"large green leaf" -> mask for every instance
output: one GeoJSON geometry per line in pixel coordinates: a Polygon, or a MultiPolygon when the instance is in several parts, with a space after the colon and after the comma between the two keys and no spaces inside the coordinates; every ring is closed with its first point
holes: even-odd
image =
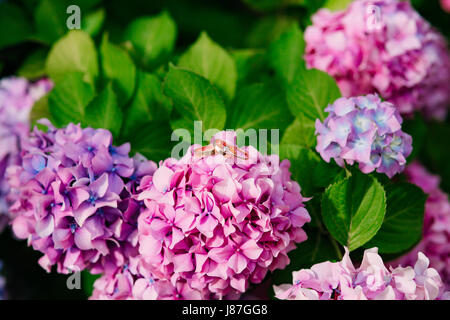
{"type": "Polygon", "coordinates": [[[122,106],[127,103],[133,94],[135,86],[136,76],[136,67],[126,51],[119,47],[109,42],[107,36],[104,36],[100,47],[101,61],[102,67],[105,77],[113,81],[115,92],[116,90],[119,105],[122,106]]]}
{"type": "Polygon", "coordinates": [[[324,5],[322,6],[332,11],[337,11],[346,9],[353,0],[326,0],[324,5]]]}
{"type": "Polygon", "coordinates": [[[83,81],[83,74],[75,72],[65,74],[64,79],[57,83],[54,88],[50,93],[49,98],[49,107],[50,113],[55,121],[56,125],[61,127],[71,122],[78,123],[82,123],[85,118],[85,110],[90,101],[94,98],[94,89],[91,84],[83,81]]]}
{"type": "Polygon", "coordinates": [[[93,37],[97,35],[100,31],[105,21],[106,15],[105,9],[104,8],[100,8],[100,9],[94,11],[87,14],[81,21],[81,29],[93,37]]]}
{"type": "Polygon", "coordinates": [[[235,63],[231,56],[221,47],[216,43],[210,39],[206,33],[202,32],[197,41],[180,57],[178,66],[192,71],[202,76],[207,79],[221,91],[228,100],[232,99],[235,93],[237,77],[237,72],[235,63]]]}
{"type": "Polygon", "coordinates": [[[132,151],[140,153],[149,159],[155,161],[163,160],[171,156],[171,150],[174,143],[170,140],[171,134],[171,129],[169,123],[164,121],[150,121],[143,125],[135,128],[135,134],[129,138],[132,149],[132,151]]]}
{"type": "Polygon", "coordinates": [[[34,17],[37,31],[36,37],[41,41],[50,44],[54,42],[64,35],[68,30],[66,23],[69,16],[66,12],[67,8],[70,4],[68,0],[41,0],[39,3],[34,13],[34,17]]]}
{"type": "Polygon", "coordinates": [[[281,140],[281,144],[292,144],[310,148],[316,146],[315,128],[314,121],[311,120],[303,116],[299,116],[293,123],[288,126],[281,140]]]}
{"type": "Polygon", "coordinates": [[[243,88],[237,94],[231,106],[227,120],[227,127],[236,129],[239,128],[246,130],[251,128],[256,129],[280,129],[282,132],[289,124],[293,118],[287,105],[284,93],[273,83],[256,83],[243,88]]]}
{"type": "Polygon", "coordinates": [[[46,69],[48,74],[52,79],[56,83],[64,79],[67,73],[72,72],[82,72],[84,81],[94,84],[99,72],[97,52],[93,41],[85,32],[77,30],[73,30],[54,44],[48,56],[46,63],[46,69]]]}
{"type": "Polygon", "coordinates": [[[298,20],[295,19],[286,15],[280,15],[268,15],[267,16],[257,20],[254,24],[252,28],[248,33],[247,40],[247,47],[258,48],[267,48],[273,41],[277,39],[286,31],[293,25],[297,24],[298,20]]]}
{"type": "Polygon", "coordinates": [[[394,253],[401,252],[414,246],[422,237],[423,227],[424,211],[426,196],[420,188],[414,185],[407,183],[396,183],[385,186],[387,198],[387,203],[386,214],[382,225],[376,236],[364,245],[368,248],[373,247],[378,247],[380,253],[394,253]]]}
{"type": "Polygon", "coordinates": [[[95,128],[101,128],[110,130],[115,138],[117,138],[120,132],[123,114],[118,104],[116,95],[110,82],[101,93],[92,100],[86,108],[84,122],[81,124],[95,128]]]}
{"type": "Polygon", "coordinates": [[[324,72],[314,69],[307,70],[303,69],[297,73],[294,79],[287,89],[287,99],[291,112],[297,117],[303,115],[313,120],[318,119],[322,121],[325,119],[324,109],[331,103],[341,96],[341,94],[335,80],[330,76],[324,72]]]}
{"type": "Polygon", "coordinates": [[[297,24],[294,24],[275,41],[270,46],[268,52],[268,61],[277,74],[284,82],[288,84],[292,82],[297,74],[305,69],[304,65],[304,61],[302,57],[304,52],[305,44],[303,37],[303,33],[299,28],[297,24]]]}
{"type": "Polygon", "coordinates": [[[322,198],[322,214],[323,220],[327,228],[334,238],[351,251],[363,245],[373,238],[380,228],[384,219],[386,208],[386,197],[385,192],[381,184],[373,177],[359,173],[355,173],[350,177],[334,184],[328,187],[322,198]]]}
{"type": "Polygon", "coordinates": [[[270,70],[267,66],[265,51],[261,49],[240,49],[231,51],[231,55],[235,61],[237,72],[237,86],[239,87],[243,84],[245,84],[261,82],[262,78],[267,74],[267,78],[270,70]]]}
{"type": "Polygon", "coordinates": [[[149,69],[153,69],[163,62],[165,62],[172,52],[174,48],[177,34],[177,28],[171,16],[167,12],[163,12],[156,17],[142,17],[135,20],[129,25],[125,32],[125,39],[130,41],[133,47],[133,53],[142,66],[149,69]]]}
{"type": "Polygon", "coordinates": [[[140,71],[137,84],[138,86],[137,91],[130,105],[125,112],[124,125],[122,133],[123,138],[130,137],[135,134],[136,127],[139,127],[150,121],[163,120],[168,120],[172,109],[172,102],[163,93],[161,80],[155,75],[140,71]]]}
{"type": "Polygon", "coordinates": [[[30,36],[32,32],[32,27],[29,21],[24,13],[20,7],[10,2],[4,2],[0,4],[0,49],[9,46],[14,45],[27,40],[30,36]]]}
{"type": "Polygon", "coordinates": [[[171,66],[164,83],[164,93],[172,99],[175,108],[187,124],[193,125],[194,121],[202,121],[203,126],[203,130],[214,128],[220,130],[225,126],[226,116],[225,106],[216,88],[206,79],[190,71],[171,66]]]}

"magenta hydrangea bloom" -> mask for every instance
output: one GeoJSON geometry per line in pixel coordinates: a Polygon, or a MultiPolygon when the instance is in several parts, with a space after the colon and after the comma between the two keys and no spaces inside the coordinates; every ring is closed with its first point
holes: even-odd
{"type": "Polygon", "coordinates": [[[423,252],[430,258],[430,265],[438,271],[442,278],[447,290],[450,290],[450,203],[447,195],[439,188],[440,178],[429,173],[421,164],[414,162],[406,167],[405,174],[410,182],[420,187],[428,196],[425,206],[423,237],[422,241],[410,252],[404,256],[391,263],[393,265],[399,265],[409,266],[413,265],[415,257],[419,251],[423,252]]]}
{"type": "Polygon", "coordinates": [[[400,267],[387,269],[378,253],[378,249],[374,248],[365,250],[363,260],[359,268],[355,268],[350,259],[348,249],[345,247],[345,254],[342,261],[334,263],[328,261],[314,265],[309,269],[303,269],[293,273],[293,285],[285,284],[274,287],[275,294],[278,299],[289,300],[430,300],[446,298],[449,294],[444,292],[442,282],[438,273],[435,269],[429,268],[429,260],[423,253],[419,252],[414,267],[400,267]]]}
{"type": "Polygon", "coordinates": [[[348,97],[377,92],[385,99],[392,102],[402,114],[409,114],[420,109],[425,115],[443,120],[450,104],[450,56],[445,38],[432,28],[412,7],[409,1],[387,0],[357,0],[352,2],[346,10],[334,12],[324,9],[319,10],[312,18],[313,24],[305,30],[306,51],[305,58],[308,67],[323,70],[335,78],[344,96],[348,97]]]}
{"type": "Polygon", "coordinates": [[[29,117],[33,104],[52,89],[52,82],[46,78],[33,83],[28,82],[25,78],[10,77],[0,80],[0,231],[3,225],[7,222],[6,215],[10,201],[8,198],[9,189],[5,177],[6,168],[10,165],[20,163],[20,140],[29,133],[29,117]]]}
{"type": "Polygon", "coordinates": [[[47,133],[35,127],[29,138],[22,142],[21,165],[7,167],[8,181],[18,200],[9,208],[12,216],[12,229],[18,238],[27,239],[34,249],[45,253],[39,262],[48,272],[55,264],[59,273],[67,273],[87,268],[96,273],[113,271],[127,260],[127,253],[134,250],[137,244],[137,220],[141,205],[133,196],[142,176],[152,175],[157,165],[140,156],[129,158],[130,144],[125,144],[119,147],[113,146],[112,135],[108,130],[87,128],[83,129],[78,125],[70,124],[62,129],[56,129],[47,119],[39,123],[48,126],[47,133]]]}
{"type": "MultiPolygon", "coordinates": [[[[156,279],[178,285],[191,295],[200,293],[199,298],[210,299],[235,297],[246,290],[250,283],[261,283],[268,270],[282,269],[289,263],[288,252],[295,248],[295,244],[308,239],[302,227],[311,218],[304,206],[305,199],[301,196],[299,183],[290,180],[289,161],[285,160],[280,163],[277,155],[264,156],[251,146],[241,149],[250,156],[245,160],[232,159],[221,154],[197,156],[195,151],[201,146],[193,145],[181,160],[170,158],[161,163],[153,176],[142,178],[138,199],[144,201],[146,208],[138,218],[140,253],[142,258],[140,275],[145,270],[156,279]]],[[[228,151],[233,149],[236,143],[235,132],[217,133],[210,142],[226,141],[228,151]]]]}
{"type": "Polygon", "coordinates": [[[317,144],[316,149],[327,163],[333,157],[339,166],[344,166],[346,162],[351,165],[357,162],[361,171],[365,173],[369,173],[375,170],[380,173],[385,173],[390,178],[404,169],[406,161],[412,150],[412,137],[401,130],[402,119],[397,109],[390,102],[382,102],[377,94],[347,98],[340,98],[324,110],[330,113],[322,124],[317,118],[316,123],[317,144]]]}

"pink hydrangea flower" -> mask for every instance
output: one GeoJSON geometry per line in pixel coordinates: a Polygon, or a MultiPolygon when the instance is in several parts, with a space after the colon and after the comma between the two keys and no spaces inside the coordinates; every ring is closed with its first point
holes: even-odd
{"type": "Polygon", "coordinates": [[[141,205],[133,196],[142,176],[152,175],[157,165],[138,155],[134,158],[129,158],[130,144],[125,144],[118,147],[113,146],[112,135],[108,130],[87,128],[83,129],[78,125],[70,124],[62,129],[56,129],[47,119],[39,123],[48,126],[47,133],[35,127],[29,137],[22,142],[21,165],[11,166],[7,169],[8,182],[17,199],[10,208],[12,219],[12,228],[16,236],[21,239],[28,239],[28,243],[45,255],[38,261],[48,272],[54,264],[60,274],[87,268],[96,273],[113,271],[127,260],[127,255],[134,250],[137,244],[137,219],[141,205]]]}
{"type": "Polygon", "coordinates": [[[411,252],[391,263],[391,265],[397,265],[412,266],[414,262],[415,257],[419,251],[423,252],[429,257],[431,266],[438,271],[442,278],[447,290],[450,290],[450,203],[447,195],[439,188],[440,178],[431,174],[420,164],[416,162],[407,166],[405,173],[411,183],[415,184],[421,188],[428,196],[425,206],[425,211],[423,237],[421,241],[411,252]]]}
{"type": "MultiPolygon", "coordinates": [[[[298,183],[290,179],[289,161],[279,162],[278,155],[264,156],[251,146],[242,149],[249,154],[249,159],[237,161],[221,154],[197,157],[194,151],[201,146],[193,145],[181,160],[170,158],[162,162],[154,174],[141,180],[139,200],[144,201],[146,208],[139,216],[138,223],[141,260],[139,273],[147,272],[160,281],[166,281],[175,286],[180,286],[189,294],[203,299],[236,297],[247,289],[250,283],[260,283],[268,271],[283,268],[289,263],[288,252],[295,248],[295,244],[308,239],[301,226],[310,221],[298,183]]],[[[234,132],[222,132],[213,137],[212,143],[218,139],[226,142],[231,146],[235,145],[236,137],[234,132]]]]}
{"type": "Polygon", "coordinates": [[[347,97],[377,92],[385,99],[391,101],[402,114],[410,114],[418,109],[428,116],[444,120],[450,101],[450,56],[445,38],[432,28],[412,7],[409,1],[387,0],[357,0],[352,2],[346,10],[334,12],[324,9],[319,10],[312,18],[313,24],[305,30],[306,51],[305,58],[308,67],[315,68],[325,71],[336,79],[343,94],[347,97]]]}
{"type": "Polygon", "coordinates": [[[438,273],[435,269],[429,267],[429,260],[423,253],[419,252],[414,267],[408,267],[386,268],[382,259],[378,254],[378,248],[365,249],[363,261],[359,267],[355,268],[349,257],[349,251],[345,247],[345,254],[342,261],[334,263],[328,261],[314,265],[309,269],[303,269],[293,273],[293,284],[285,284],[274,287],[275,294],[278,299],[289,300],[432,300],[442,298],[444,295],[442,282],[438,273]]]}
{"type": "Polygon", "coordinates": [[[440,0],[441,8],[442,6],[443,10],[449,13],[450,13],[450,0],[440,0]]]}
{"type": "Polygon", "coordinates": [[[154,278],[150,275],[148,276],[138,275],[127,266],[124,268],[117,268],[116,272],[104,275],[94,282],[94,290],[90,300],[200,300],[202,297],[200,291],[190,287],[185,280],[180,280],[173,283],[166,280],[159,280],[154,278]]]}
{"type": "Polygon", "coordinates": [[[9,77],[0,80],[0,231],[3,225],[7,222],[6,215],[10,201],[8,198],[9,190],[5,177],[6,168],[10,165],[19,163],[20,159],[20,140],[29,133],[29,117],[33,104],[53,88],[50,80],[43,79],[31,84],[24,78],[9,77]]]}
{"type": "Polygon", "coordinates": [[[322,124],[317,118],[316,123],[317,145],[316,149],[327,163],[333,157],[339,166],[344,166],[345,162],[351,165],[357,162],[361,171],[365,173],[369,173],[375,170],[391,177],[403,170],[406,163],[406,159],[412,151],[412,138],[401,130],[402,119],[398,111],[390,102],[382,102],[377,94],[347,98],[340,98],[324,110],[330,113],[322,124]]]}

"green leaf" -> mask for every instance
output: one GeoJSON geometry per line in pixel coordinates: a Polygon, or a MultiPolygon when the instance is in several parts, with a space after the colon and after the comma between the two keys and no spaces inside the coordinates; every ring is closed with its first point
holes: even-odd
{"type": "Polygon", "coordinates": [[[108,40],[107,36],[104,36],[100,48],[102,69],[105,77],[113,81],[114,88],[117,93],[118,102],[120,106],[126,104],[133,94],[136,80],[136,67],[126,51],[115,45],[111,44],[108,40]]]}
{"type": "Polygon", "coordinates": [[[227,121],[227,127],[236,129],[239,128],[246,130],[250,128],[257,129],[280,129],[282,132],[289,124],[293,118],[289,111],[283,91],[277,88],[276,84],[272,83],[257,83],[245,87],[238,92],[231,106],[227,121]]]}
{"type": "Polygon", "coordinates": [[[171,156],[171,150],[174,143],[170,139],[172,131],[168,122],[154,121],[150,121],[143,125],[135,128],[135,134],[131,136],[129,141],[133,152],[137,152],[154,161],[159,161],[167,158],[171,156]]]}
{"type": "Polygon", "coordinates": [[[161,80],[157,77],[155,75],[143,72],[139,72],[138,85],[137,91],[130,105],[125,111],[124,124],[122,134],[123,137],[130,137],[135,134],[136,127],[139,127],[150,121],[163,120],[168,120],[172,109],[172,103],[163,93],[161,80]]]}
{"type": "Polygon", "coordinates": [[[316,144],[315,129],[315,125],[313,121],[301,115],[286,129],[281,141],[281,144],[292,144],[310,148],[314,147],[316,144]]]}
{"type": "Polygon", "coordinates": [[[110,82],[101,93],[92,100],[86,108],[84,122],[81,124],[95,128],[101,128],[110,130],[115,138],[117,138],[120,132],[123,114],[117,102],[117,97],[110,82]]]}
{"type": "Polygon", "coordinates": [[[323,7],[328,9],[332,11],[337,11],[346,9],[353,0],[327,0],[323,6],[323,7]]]}
{"type": "Polygon", "coordinates": [[[66,23],[69,16],[66,11],[70,3],[65,0],[41,0],[39,3],[35,11],[34,17],[37,31],[36,37],[47,44],[50,44],[54,42],[64,35],[68,30],[66,23]]]}
{"type": "Polygon", "coordinates": [[[64,79],[67,73],[72,72],[82,72],[84,81],[94,84],[99,72],[98,67],[98,60],[97,53],[94,42],[92,40],[85,32],[77,30],[73,30],[54,44],[48,56],[46,63],[46,69],[48,74],[52,79],[56,83],[64,79]]]}
{"type": "Polygon", "coordinates": [[[95,275],[86,270],[84,270],[81,275],[83,280],[82,280],[84,291],[87,297],[89,297],[92,295],[94,288],[94,284],[97,279],[101,277],[101,275],[95,275]]]}
{"type": "Polygon", "coordinates": [[[37,49],[30,54],[25,60],[17,72],[19,76],[32,80],[40,78],[46,75],[45,63],[47,55],[47,50],[43,49],[37,49]]]}
{"type": "Polygon", "coordinates": [[[84,17],[82,18],[81,23],[81,29],[90,35],[90,36],[95,37],[100,31],[105,21],[106,16],[105,9],[101,8],[97,10],[89,13],[84,17]]]}
{"type": "Polygon", "coordinates": [[[268,52],[268,59],[270,64],[280,78],[287,84],[292,83],[292,82],[297,74],[305,69],[305,65],[302,57],[304,53],[305,43],[303,37],[303,33],[299,28],[297,24],[294,24],[274,42],[270,46],[268,52]]]}
{"type": "Polygon", "coordinates": [[[297,24],[298,22],[296,19],[282,15],[269,15],[256,21],[253,27],[248,34],[247,39],[247,47],[260,48],[267,48],[272,42],[280,37],[282,33],[288,30],[293,25],[297,24]]]}
{"type": "Polygon", "coordinates": [[[314,69],[307,70],[303,69],[302,71],[298,72],[290,86],[288,86],[287,93],[287,99],[291,112],[297,117],[304,115],[312,120],[319,119],[322,121],[325,119],[324,109],[342,95],[334,79],[324,72],[314,69]]]}
{"type": "Polygon", "coordinates": [[[289,159],[291,163],[291,167],[292,179],[298,182],[302,189],[302,196],[313,196],[318,192],[322,193],[330,184],[345,178],[345,170],[333,164],[322,161],[318,154],[306,147],[296,144],[287,144],[282,142],[280,146],[280,159],[289,159]]]}
{"type": "Polygon", "coordinates": [[[291,178],[299,183],[302,190],[301,192],[303,196],[312,196],[315,189],[314,172],[313,168],[320,163],[320,159],[318,155],[311,150],[297,145],[292,145],[282,144],[280,147],[280,159],[289,159],[291,163],[291,168],[290,170],[292,174],[291,178]]]}
{"type": "Polygon", "coordinates": [[[34,103],[30,113],[30,119],[31,127],[32,127],[36,124],[37,120],[45,118],[50,120],[51,122],[52,118],[49,108],[49,94],[44,95],[44,96],[34,103]]]}
{"type": "Polygon", "coordinates": [[[94,96],[94,89],[92,85],[83,81],[83,76],[81,73],[74,72],[65,74],[64,79],[57,83],[54,88],[50,93],[49,98],[49,107],[50,113],[55,121],[56,125],[61,127],[71,122],[78,123],[83,123],[85,116],[85,111],[86,107],[93,98],[94,96]]]}
{"type": "Polygon", "coordinates": [[[194,121],[202,121],[203,125],[203,130],[214,128],[220,130],[225,126],[226,116],[225,106],[217,90],[211,84],[208,80],[192,72],[174,67],[170,65],[170,69],[165,80],[163,88],[165,94],[172,99],[175,108],[181,116],[184,119],[189,123],[193,124],[194,121]]]}
{"type": "Polygon", "coordinates": [[[386,209],[386,197],[385,192],[382,186],[377,180],[370,176],[361,173],[357,173],[346,179],[338,182],[328,187],[322,198],[322,212],[323,220],[327,228],[334,238],[343,245],[348,247],[350,251],[354,250],[363,245],[373,238],[380,228],[383,221],[386,209]]]}
{"type": "Polygon", "coordinates": [[[126,30],[125,35],[125,39],[131,42],[136,59],[140,62],[143,67],[150,69],[154,69],[162,63],[165,62],[172,52],[174,48],[177,34],[177,29],[175,24],[169,13],[165,11],[154,17],[143,17],[133,21],[126,30]]]}
{"type": "Polygon", "coordinates": [[[4,2],[0,4],[0,49],[26,41],[32,32],[32,27],[28,19],[23,12],[20,7],[10,2],[4,2]]]}
{"type": "Polygon", "coordinates": [[[422,237],[425,202],[427,197],[419,187],[408,183],[397,183],[386,186],[387,203],[386,214],[382,225],[376,236],[363,246],[368,248],[373,247],[378,247],[380,253],[397,253],[413,247],[422,237]]]}
{"type": "Polygon", "coordinates": [[[180,57],[178,66],[196,73],[207,79],[221,91],[229,101],[233,98],[235,93],[237,77],[237,69],[234,61],[226,51],[216,43],[210,39],[206,33],[202,32],[196,42],[180,57]]]}
{"type": "Polygon", "coordinates": [[[235,61],[237,72],[237,85],[239,88],[241,84],[245,83],[249,83],[260,82],[264,74],[268,73],[269,69],[267,66],[265,55],[265,51],[260,49],[241,49],[231,51],[231,55],[235,61]]]}

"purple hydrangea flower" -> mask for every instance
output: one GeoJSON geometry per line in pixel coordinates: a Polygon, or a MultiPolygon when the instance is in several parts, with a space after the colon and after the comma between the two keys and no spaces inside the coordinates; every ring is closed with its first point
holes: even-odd
{"type": "Polygon", "coordinates": [[[27,239],[34,249],[41,251],[44,255],[39,262],[48,272],[52,265],[57,265],[58,272],[67,273],[87,268],[95,273],[108,272],[125,262],[128,254],[133,251],[137,243],[137,217],[140,211],[140,203],[132,197],[143,175],[152,175],[157,165],[138,155],[134,158],[129,158],[130,144],[125,144],[119,147],[113,146],[112,135],[108,130],[87,128],[83,129],[79,125],[71,124],[62,129],[56,129],[47,119],[39,123],[48,126],[47,133],[36,128],[23,143],[22,158],[21,165],[7,167],[8,181],[12,189],[17,195],[17,199],[10,209],[12,217],[12,228],[16,236],[22,239],[27,239]]]}
{"type": "Polygon", "coordinates": [[[19,163],[20,159],[19,155],[20,151],[20,141],[29,131],[29,117],[33,104],[53,88],[52,82],[47,79],[42,79],[32,84],[23,78],[10,77],[0,80],[0,231],[7,221],[6,216],[9,201],[8,196],[9,190],[5,178],[5,172],[8,165],[19,163]]]}
{"type": "Polygon", "coordinates": [[[390,178],[403,170],[406,163],[406,159],[412,151],[412,137],[401,130],[402,119],[396,107],[388,102],[382,102],[377,94],[364,96],[345,98],[340,98],[324,110],[330,113],[323,123],[316,119],[317,149],[323,159],[328,163],[332,157],[339,165],[344,166],[346,162],[351,165],[357,161],[362,172],[369,173],[375,170],[380,173],[385,173],[390,178]]]}

